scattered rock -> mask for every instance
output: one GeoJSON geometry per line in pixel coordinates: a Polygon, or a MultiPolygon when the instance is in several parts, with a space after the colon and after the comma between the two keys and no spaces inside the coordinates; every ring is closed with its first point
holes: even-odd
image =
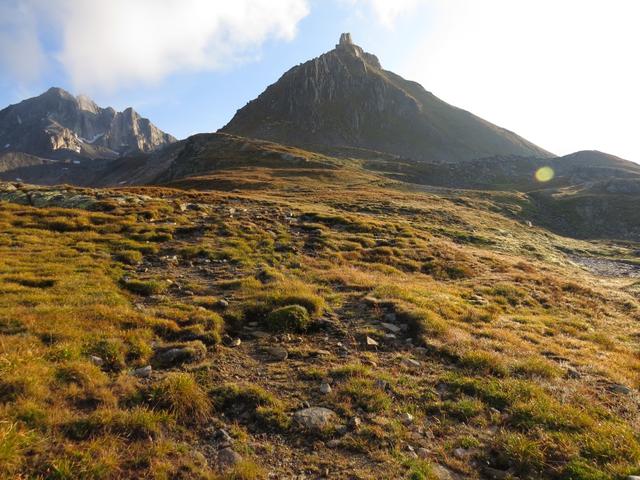
{"type": "Polygon", "coordinates": [[[402,364],[410,368],[418,368],[421,366],[420,362],[414,359],[409,358],[405,358],[402,360],[402,364]]]}
{"type": "Polygon", "coordinates": [[[218,462],[221,469],[227,469],[232,467],[236,465],[242,461],[242,456],[229,447],[221,449],[218,453],[218,462]]]}
{"type": "Polygon", "coordinates": [[[566,377],[572,379],[580,379],[582,376],[580,372],[576,369],[572,367],[569,367],[566,372],[566,377]]]}
{"type": "Polygon", "coordinates": [[[416,452],[419,458],[424,459],[425,459],[429,458],[430,454],[430,452],[428,449],[421,447],[423,448],[418,448],[418,450],[416,452]]]}
{"type": "Polygon", "coordinates": [[[101,357],[95,356],[92,355],[90,358],[91,362],[95,365],[98,366],[102,366],[104,365],[104,361],[101,357]]]}
{"type": "Polygon", "coordinates": [[[268,356],[271,361],[277,361],[275,362],[284,361],[288,358],[288,351],[284,347],[276,346],[271,346],[273,347],[268,347],[264,349],[264,353],[268,356]]]}
{"type": "Polygon", "coordinates": [[[492,480],[506,480],[514,478],[510,472],[496,469],[486,466],[482,470],[483,474],[487,477],[492,480]]]}
{"type": "Polygon", "coordinates": [[[167,368],[181,365],[182,364],[196,361],[202,359],[205,355],[207,351],[205,345],[200,341],[194,341],[184,345],[183,345],[166,348],[157,352],[154,358],[155,364],[162,368],[167,368]]]}
{"type": "Polygon", "coordinates": [[[224,299],[221,299],[216,302],[216,306],[220,308],[224,309],[228,308],[229,304],[229,302],[228,301],[224,299]]]}
{"type": "Polygon", "coordinates": [[[375,340],[372,338],[368,336],[366,336],[365,341],[366,346],[369,347],[375,347],[379,346],[379,343],[375,340]]]}
{"type": "Polygon", "coordinates": [[[471,451],[467,449],[463,448],[457,448],[453,450],[453,456],[457,458],[462,460],[466,459],[471,455],[471,451]]]}
{"type": "Polygon", "coordinates": [[[152,369],[151,365],[148,365],[143,367],[135,369],[131,372],[132,375],[141,378],[147,378],[151,377],[152,369]]]}
{"type": "Polygon", "coordinates": [[[407,412],[406,412],[401,415],[401,421],[404,425],[408,425],[412,424],[414,420],[414,416],[411,414],[407,412]]]}
{"type": "Polygon", "coordinates": [[[233,438],[229,435],[227,431],[223,429],[217,429],[213,435],[213,439],[217,444],[219,448],[226,448],[231,446],[234,442],[233,438]]]}
{"type": "Polygon", "coordinates": [[[381,325],[383,328],[392,333],[396,334],[400,332],[401,332],[401,328],[399,326],[389,323],[384,323],[385,322],[381,323],[381,325]]]}
{"type": "Polygon", "coordinates": [[[331,393],[332,389],[330,385],[329,384],[325,382],[320,385],[320,392],[325,395],[331,393]]]}
{"type": "Polygon", "coordinates": [[[358,417],[352,417],[349,422],[349,426],[354,430],[356,430],[361,426],[362,422],[362,420],[358,417]]]}
{"type": "Polygon", "coordinates": [[[397,317],[396,313],[392,313],[394,312],[385,314],[385,318],[384,316],[386,322],[394,323],[397,321],[397,317]]]}
{"type": "Polygon", "coordinates": [[[617,393],[627,395],[631,393],[632,393],[632,389],[624,385],[620,384],[614,384],[609,387],[610,392],[617,393]]]}
{"type": "Polygon", "coordinates": [[[294,413],[294,419],[298,425],[311,431],[320,432],[330,429],[336,426],[338,417],[332,410],[322,407],[310,407],[298,411],[294,413]]]}
{"type": "Polygon", "coordinates": [[[443,466],[438,464],[434,464],[431,469],[433,473],[438,480],[456,480],[453,474],[450,470],[443,466]]]}

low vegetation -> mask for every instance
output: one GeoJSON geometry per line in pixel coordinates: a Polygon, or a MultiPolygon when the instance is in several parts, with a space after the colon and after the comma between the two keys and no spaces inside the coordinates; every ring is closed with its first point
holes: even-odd
{"type": "MultiPolygon", "coordinates": [[[[356,173],[333,177],[318,187],[310,170],[290,183],[284,175],[257,169],[251,175],[271,177],[277,189],[260,189],[248,173],[246,191],[197,193],[158,188],[108,192],[83,209],[0,203],[0,478],[162,478],[263,479],[271,473],[285,479],[303,472],[310,477],[439,479],[446,473],[471,478],[549,478],[569,480],[620,479],[640,472],[640,355],[638,290],[632,279],[596,277],[573,265],[567,252],[603,258],[636,258],[640,246],[632,243],[586,242],[558,237],[507,216],[494,196],[452,200],[356,173]],[[331,428],[299,428],[295,413],[311,406],[332,410],[331,428]],[[221,461],[225,447],[237,455],[231,463],[221,461]]],[[[234,177],[235,187],[242,187],[242,177],[234,177]]]]}

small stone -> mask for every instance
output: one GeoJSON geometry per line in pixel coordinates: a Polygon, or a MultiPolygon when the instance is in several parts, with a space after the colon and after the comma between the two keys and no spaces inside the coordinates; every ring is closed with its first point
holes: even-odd
{"type": "Polygon", "coordinates": [[[418,457],[422,459],[426,459],[429,457],[430,453],[430,452],[428,449],[424,448],[419,448],[416,453],[417,453],[418,457]]]}
{"type": "Polygon", "coordinates": [[[95,365],[97,366],[101,366],[104,365],[104,361],[101,357],[95,356],[92,355],[90,358],[91,362],[95,365]]]}
{"type": "Polygon", "coordinates": [[[626,395],[631,393],[632,392],[631,388],[621,384],[615,384],[610,386],[610,388],[609,388],[611,392],[616,393],[624,394],[626,395]]]}
{"type": "Polygon", "coordinates": [[[387,390],[389,387],[389,385],[387,381],[380,379],[376,379],[374,383],[376,387],[382,390],[387,390]]]}
{"type": "Polygon", "coordinates": [[[235,338],[231,340],[229,344],[230,347],[238,347],[240,346],[242,342],[240,338],[235,338]]]}
{"type": "Polygon", "coordinates": [[[329,448],[338,448],[340,445],[340,439],[332,439],[327,442],[326,445],[329,448]]]}
{"type": "Polygon", "coordinates": [[[462,448],[457,448],[453,450],[453,455],[457,458],[463,460],[461,459],[466,459],[470,454],[469,450],[462,448]]]}
{"type": "Polygon", "coordinates": [[[413,368],[417,368],[421,366],[420,362],[414,359],[408,358],[404,358],[402,361],[403,364],[408,367],[413,368]]]}
{"type": "Polygon", "coordinates": [[[147,378],[151,376],[152,371],[152,367],[149,365],[143,367],[135,369],[131,372],[132,375],[141,378],[147,378]]]}
{"type": "Polygon", "coordinates": [[[576,369],[572,367],[569,367],[566,372],[566,374],[567,378],[574,379],[580,379],[582,376],[580,372],[576,369]]]}
{"type": "Polygon", "coordinates": [[[385,318],[384,316],[386,322],[394,323],[397,321],[397,317],[396,313],[392,313],[394,312],[385,314],[385,318]]]}
{"type": "Polygon", "coordinates": [[[433,465],[431,469],[435,476],[438,480],[454,480],[454,476],[450,470],[440,465],[436,464],[434,465],[433,465]]]}
{"type": "Polygon", "coordinates": [[[224,299],[221,299],[217,301],[216,304],[219,308],[223,308],[224,309],[228,308],[229,304],[229,302],[228,301],[224,299]]]}
{"type": "Polygon", "coordinates": [[[320,386],[320,392],[325,395],[331,393],[332,389],[330,385],[327,383],[322,383],[320,386]]]}
{"type": "Polygon", "coordinates": [[[640,476],[632,475],[630,475],[626,477],[626,480],[640,480],[640,476]]]}
{"type": "Polygon", "coordinates": [[[337,417],[336,413],[329,409],[322,407],[311,407],[294,412],[294,419],[298,425],[311,431],[322,432],[337,425],[337,417]]]}
{"type": "Polygon", "coordinates": [[[224,448],[228,447],[232,445],[234,441],[227,431],[223,429],[219,429],[214,432],[213,436],[213,440],[217,443],[219,447],[224,448]]]}
{"type": "Polygon", "coordinates": [[[389,323],[381,323],[382,327],[388,331],[395,334],[399,333],[401,330],[401,328],[396,325],[389,323]]]}
{"type": "Polygon", "coordinates": [[[356,430],[361,426],[362,422],[362,420],[358,417],[352,417],[349,422],[349,426],[353,429],[356,430]]]}
{"type": "Polygon", "coordinates": [[[371,347],[375,347],[379,345],[379,343],[375,340],[372,338],[368,336],[366,336],[365,340],[366,346],[371,347]]]}
{"type": "Polygon", "coordinates": [[[405,425],[409,425],[413,423],[414,419],[413,415],[407,412],[406,412],[402,414],[401,418],[401,422],[405,425]]]}
{"type": "Polygon", "coordinates": [[[288,351],[284,347],[276,346],[268,347],[263,351],[269,356],[272,361],[285,361],[288,357],[288,351]]]}
{"type": "Polygon", "coordinates": [[[242,461],[242,456],[229,447],[221,449],[218,453],[218,462],[221,468],[224,469],[230,468],[236,465],[242,461]]]}

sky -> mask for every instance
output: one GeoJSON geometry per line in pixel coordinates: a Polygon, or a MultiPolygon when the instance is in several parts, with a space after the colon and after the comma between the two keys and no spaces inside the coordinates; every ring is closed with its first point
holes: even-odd
{"type": "Polygon", "coordinates": [[[180,138],[199,132],[215,131],[226,124],[237,110],[258,95],[288,69],[333,48],[341,32],[351,32],[355,43],[379,57],[384,68],[416,81],[442,99],[519,134],[551,152],[562,155],[581,150],[600,150],[640,163],[640,63],[637,56],[640,45],[640,0],[106,0],[0,0],[0,107],[37,95],[53,85],[90,96],[100,105],[122,109],[131,106],[162,129],[180,138]]]}

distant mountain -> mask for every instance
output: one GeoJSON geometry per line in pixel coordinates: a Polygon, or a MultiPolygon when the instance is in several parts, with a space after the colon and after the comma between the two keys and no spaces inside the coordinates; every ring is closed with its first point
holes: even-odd
{"type": "MultiPolygon", "coordinates": [[[[0,155],[18,152],[33,155],[41,158],[58,160],[111,159],[137,152],[149,152],[176,141],[174,137],[160,130],[147,119],[142,117],[130,107],[120,113],[111,108],[99,108],[92,100],[84,96],[76,97],[59,88],[52,88],[41,95],[10,106],[0,111],[0,155]]],[[[20,157],[12,156],[14,162],[20,157]]]]}
{"type": "Polygon", "coordinates": [[[408,182],[455,188],[520,191],[525,192],[579,185],[592,187],[597,183],[608,182],[609,193],[623,193],[624,188],[623,184],[630,183],[634,184],[640,181],[640,165],[603,152],[593,151],[580,151],[563,157],[547,158],[526,157],[511,155],[494,156],[465,161],[453,164],[424,162],[419,163],[380,158],[365,161],[364,165],[367,169],[382,171],[395,178],[408,182]],[[548,167],[553,172],[551,178],[540,181],[535,174],[542,167],[548,167]]]}
{"type": "MultiPolygon", "coordinates": [[[[362,149],[423,161],[455,162],[497,155],[510,155],[550,157],[550,153],[513,133],[490,123],[464,110],[449,105],[419,85],[382,68],[377,58],[351,42],[350,34],[343,34],[335,49],[288,71],[256,99],[241,109],[221,131],[242,136],[270,140],[285,144],[302,146],[306,148],[335,151],[339,148],[362,149]]],[[[365,156],[370,156],[372,152],[359,152],[365,156]]]]}

